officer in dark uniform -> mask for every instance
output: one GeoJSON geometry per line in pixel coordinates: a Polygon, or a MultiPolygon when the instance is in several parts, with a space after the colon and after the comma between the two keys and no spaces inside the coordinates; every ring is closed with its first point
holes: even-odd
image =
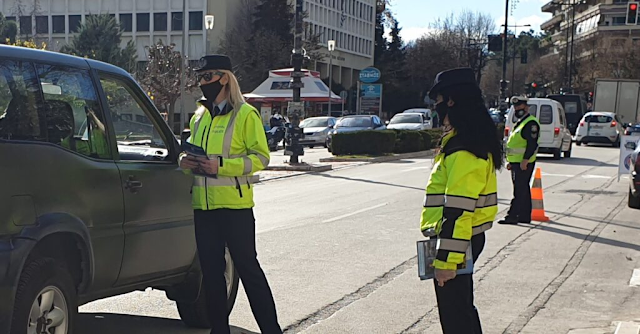
{"type": "Polygon", "coordinates": [[[537,157],[538,143],[540,131],[540,124],[537,118],[529,114],[528,97],[517,96],[510,99],[514,109],[514,115],[519,121],[514,127],[509,137],[507,145],[507,159],[508,163],[507,168],[511,171],[514,190],[514,195],[509,212],[505,218],[498,223],[503,224],[530,223],[532,209],[531,192],[529,184],[534,170],[537,157]]]}

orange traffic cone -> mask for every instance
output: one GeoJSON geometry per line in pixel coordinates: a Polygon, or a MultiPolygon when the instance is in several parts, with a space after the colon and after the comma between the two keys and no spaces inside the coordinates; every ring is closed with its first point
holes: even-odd
{"type": "Polygon", "coordinates": [[[543,194],[541,173],[541,169],[537,168],[531,191],[532,203],[532,220],[543,222],[547,222],[550,220],[546,215],[544,208],[543,199],[543,194]]]}

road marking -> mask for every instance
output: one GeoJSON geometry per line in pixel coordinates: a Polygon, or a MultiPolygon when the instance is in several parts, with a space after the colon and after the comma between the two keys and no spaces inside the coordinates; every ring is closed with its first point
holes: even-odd
{"type": "Polygon", "coordinates": [[[632,286],[640,286],[640,269],[634,269],[629,285],[632,286]]]}
{"type": "Polygon", "coordinates": [[[323,221],[323,223],[329,223],[337,221],[346,218],[362,213],[376,209],[387,205],[389,203],[384,203],[372,207],[366,208],[347,214],[337,217],[323,221]]]}
{"type": "Polygon", "coordinates": [[[415,168],[410,168],[403,170],[406,172],[408,172],[420,170],[426,170],[432,168],[430,167],[413,167],[415,168]]]}
{"type": "MultiPolygon", "coordinates": [[[[610,179],[614,176],[594,175],[581,175],[581,178],[588,179],[610,179]]],[[[562,174],[561,174],[542,173],[543,176],[555,177],[559,177],[570,178],[576,177],[576,175],[562,174]]]]}

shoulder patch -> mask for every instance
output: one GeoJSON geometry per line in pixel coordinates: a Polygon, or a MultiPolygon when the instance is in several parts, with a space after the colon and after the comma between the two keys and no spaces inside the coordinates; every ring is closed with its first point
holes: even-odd
{"type": "Polygon", "coordinates": [[[537,124],[533,124],[531,128],[532,133],[537,133],[539,130],[539,128],[537,124]]]}

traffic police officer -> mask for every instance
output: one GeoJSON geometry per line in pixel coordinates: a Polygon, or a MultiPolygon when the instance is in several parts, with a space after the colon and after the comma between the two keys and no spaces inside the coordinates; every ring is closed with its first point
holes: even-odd
{"type": "Polygon", "coordinates": [[[245,289],[253,312],[262,333],[271,334],[283,333],[278,323],[275,305],[269,285],[257,259],[255,240],[255,222],[252,208],[254,204],[251,176],[269,165],[269,151],[261,118],[257,110],[245,102],[237,80],[233,73],[230,58],[220,55],[210,55],[201,59],[201,66],[197,71],[199,84],[204,96],[199,102],[199,107],[190,123],[191,134],[187,141],[191,144],[202,148],[208,157],[201,157],[184,153],[180,157],[180,167],[195,174],[192,191],[197,247],[204,278],[204,282],[212,333],[219,334],[230,334],[227,286],[225,278],[225,249],[226,245],[245,289]]]}
{"type": "Polygon", "coordinates": [[[485,243],[485,232],[491,228],[498,210],[496,170],[501,169],[503,160],[502,144],[495,134],[497,130],[484,104],[481,91],[477,84],[473,70],[468,68],[445,71],[439,74],[429,96],[437,101],[436,110],[445,130],[445,136],[441,139],[441,151],[435,158],[434,165],[428,182],[421,222],[421,230],[425,236],[438,238],[437,255],[433,265],[435,269],[435,287],[441,324],[444,334],[482,334],[479,316],[474,304],[472,274],[457,275],[456,270],[466,262],[465,254],[470,246],[474,263],[483,250],[485,243]]]}
{"type": "Polygon", "coordinates": [[[510,135],[507,144],[507,153],[508,169],[511,171],[514,190],[514,195],[509,212],[505,218],[498,223],[502,224],[530,223],[532,208],[531,193],[529,184],[533,173],[537,156],[538,144],[540,129],[540,124],[537,118],[529,114],[528,98],[520,96],[514,96],[511,100],[514,110],[514,114],[518,121],[510,135]]]}

